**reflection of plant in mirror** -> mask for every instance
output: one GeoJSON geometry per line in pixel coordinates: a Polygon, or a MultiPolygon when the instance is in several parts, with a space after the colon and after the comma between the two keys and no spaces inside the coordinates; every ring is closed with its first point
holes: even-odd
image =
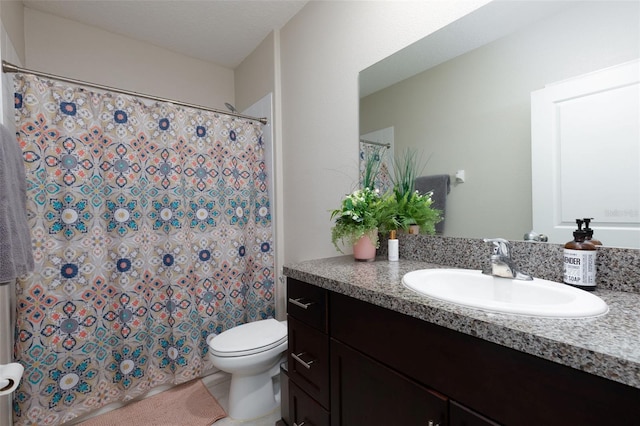
{"type": "Polygon", "coordinates": [[[376,187],[382,195],[392,188],[391,177],[392,150],[390,145],[379,146],[374,142],[360,140],[359,157],[359,178],[362,186],[366,180],[372,181],[370,187],[376,187]],[[375,174],[375,179],[371,179],[371,174],[375,174]],[[370,176],[365,177],[366,173],[370,176]],[[371,170],[375,168],[378,170],[371,170]],[[373,164],[370,160],[374,161],[373,164]]]}
{"type": "Polygon", "coordinates": [[[363,152],[364,168],[362,175],[362,187],[365,188],[375,189],[376,178],[378,177],[382,163],[381,160],[383,149],[381,146],[367,149],[363,152]]]}
{"type": "Polygon", "coordinates": [[[417,191],[400,195],[394,192],[391,197],[395,203],[397,211],[396,219],[401,229],[407,229],[412,225],[418,225],[421,233],[426,233],[431,235],[435,234],[435,224],[441,221],[441,212],[431,207],[432,203],[431,196],[432,192],[425,194],[421,194],[417,191]]]}
{"type": "MultiPolygon", "coordinates": [[[[398,228],[406,230],[412,225],[418,225],[422,233],[435,234],[435,224],[442,220],[440,211],[431,207],[432,203],[431,197],[432,193],[422,194],[415,190],[415,180],[424,170],[426,163],[422,164],[422,156],[412,150],[406,150],[401,158],[395,158],[395,170],[393,182],[393,191],[384,198],[385,212],[395,211],[395,215],[381,224],[381,228],[385,231],[398,228]]],[[[388,213],[383,216],[388,217],[388,213]]]]}
{"type": "Polygon", "coordinates": [[[401,157],[396,157],[394,160],[394,174],[393,178],[394,192],[398,195],[403,196],[407,194],[415,192],[415,180],[424,170],[427,164],[422,162],[422,155],[415,150],[410,149],[406,149],[401,157]]]}

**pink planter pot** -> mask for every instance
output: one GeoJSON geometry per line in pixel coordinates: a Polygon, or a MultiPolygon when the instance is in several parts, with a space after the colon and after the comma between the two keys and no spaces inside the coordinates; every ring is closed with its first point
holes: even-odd
{"type": "Polygon", "coordinates": [[[410,225],[409,229],[408,230],[408,234],[418,235],[420,232],[420,227],[417,225],[410,225]]]}
{"type": "MultiPolygon", "coordinates": [[[[371,261],[375,260],[376,252],[376,247],[369,235],[370,234],[364,234],[353,246],[354,259],[357,261],[371,261]]],[[[369,233],[374,236],[376,232],[377,233],[376,229],[375,232],[369,233]]]]}

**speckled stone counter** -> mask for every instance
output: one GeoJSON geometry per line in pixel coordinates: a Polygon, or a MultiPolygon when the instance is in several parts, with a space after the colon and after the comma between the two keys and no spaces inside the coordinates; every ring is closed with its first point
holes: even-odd
{"type": "Polygon", "coordinates": [[[285,275],[308,283],[426,321],[593,374],[635,387],[640,389],[640,294],[602,289],[595,290],[595,294],[605,300],[610,310],[606,315],[588,319],[547,319],[492,313],[460,306],[420,295],[404,287],[401,280],[405,273],[419,269],[447,267],[421,261],[402,259],[398,262],[389,262],[385,259],[367,263],[355,262],[352,255],[287,264],[284,268],[285,275]]]}

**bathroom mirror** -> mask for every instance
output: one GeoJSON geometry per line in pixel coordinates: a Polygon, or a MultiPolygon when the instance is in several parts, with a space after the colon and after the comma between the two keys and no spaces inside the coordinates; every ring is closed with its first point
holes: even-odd
{"type": "MultiPolygon", "coordinates": [[[[360,135],[369,135],[381,129],[392,129],[394,151],[401,154],[407,148],[418,149],[429,159],[425,174],[449,174],[453,179],[448,199],[444,236],[479,238],[498,236],[520,241],[532,228],[531,93],[551,84],[634,60],[640,57],[640,3],[625,1],[516,1],[494,1],[364,70],[360,74],[360,135]],[[464,169],[465,183],[456,183],[455,173],[464,169]]],[[[617,173],[603,161],[599,164],[585,164],[585,173],[604,175],[617,173]]],[[[629,211],[631,226],[640,226],[640,206],[629,211]]],[[[598,228],[610,226],[612,222],[594,215],[593,226],[597,237],[598,228]]],[[[550,240],[555,243],[564,243],[572,238],[573,223],[567,223],[565,238],[550,240]]],[[[584,200],[586,218],[590,215],[589,200],[584,200]]],[[[640,248],[640,241],[620,246],[640,248]]],[[[634,189],[629,189],[629,196],[640,200],[634,189]]],[[[582,154],[578,151],[572,159],[579,162],[582,154]]],[[[533,229],[544,234],[546,229],[533,229]]],[[[629,183],[620,182],[622,189],[629,183]]],[[[640,169],[634,173],[640,178],[640,169]]]]}

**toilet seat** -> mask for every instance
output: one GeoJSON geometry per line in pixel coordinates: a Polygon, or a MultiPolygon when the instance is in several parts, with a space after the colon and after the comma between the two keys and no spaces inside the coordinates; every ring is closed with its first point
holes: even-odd
{"type": "Polygon", "coordinates": [[[282,323],[274,319],[267,319],[244,324],[230,329],[212,338],[209,344],[210,354],[221,357],[237,357],[255,354],[269,350],[287,342],[287,327],[282,323]]]}

